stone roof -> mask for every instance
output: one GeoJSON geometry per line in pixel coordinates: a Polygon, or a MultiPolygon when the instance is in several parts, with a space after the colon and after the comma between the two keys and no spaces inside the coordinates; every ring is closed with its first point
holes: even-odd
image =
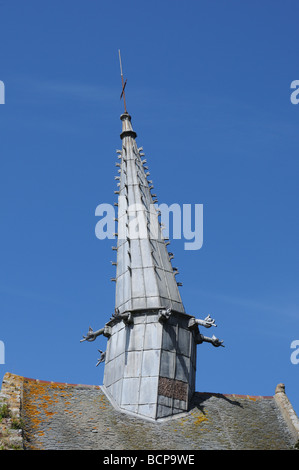
{"type": "Polygon", "coordinates": [[[41,450],[55,449],[152,450],[172,450],[229,449],[235,450],[244,449],[292,449],[298,441],[299,431],[298,420],[285,394],[284,389],[278,388],[274,396],[252,396],[212,393],[195,393],[189,411],[176,416],[158,421],[147,420],[115,409],[106,396],[100,386],[92,386],[40,381],[21,377],[6,373],[3,381],[2,393],[12,400],[14,409],[19,398],[20,414],[23,425],[23,449],[41,450]]]}

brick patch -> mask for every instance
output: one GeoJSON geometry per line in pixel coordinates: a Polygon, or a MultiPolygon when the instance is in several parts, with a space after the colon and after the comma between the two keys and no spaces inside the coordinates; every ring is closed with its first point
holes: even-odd
{"type": "Polygon", "coordinates": [[[188,388],[187,383],[180,381],[163,377],[160,377],[159,379],[158,394],[167,397],[172,398],[183,401],[187,402],[188,388]]]}

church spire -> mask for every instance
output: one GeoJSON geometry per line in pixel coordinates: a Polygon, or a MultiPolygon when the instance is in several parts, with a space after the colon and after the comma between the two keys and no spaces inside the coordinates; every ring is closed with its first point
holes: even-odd
{"type": "Polygon", "coordinates": [[[101,334],[108,338],[107,349],[104,353],[100,350],[101,356],[97,364],[105,361],[103,389],[114,405],[122,410],[153,419],[164,418],[187,410],[195,388],[196,356],[196,345],[207,341],[216,347],[224,345],[216,336],[206,337],[199,332],[198,326],[206,328],[215,327],[215,321],[208,315],[203,321],[186,313],[181,298],[176,277],[178,271],[172,265],[173,254],[168,252],[169,240],[164,238],[160,222],[156,196],[152,193],[153,185],[142,146],[138,148],[136,141],[137,133],[132,129],[131,116],[127,113],[125,98],[125,85],[120,58],[122,85],[122,92],[121,96],[124,100],[124,112],[121,116],[122,128],[120,136],[122,143],[122,150],[117,150],[118,158],[116,165],[118,169],[116,194],[119,198],[115,204],[118,208],[117,223],[118,223],[116,251],[116,260],[111,263],[116,266],[116,275],[112,279],[115,283],[115,312],[103,328],[95,331],[90,328],[81,341],[93,341],[101,334]]]}
{"type": "Polygon", "coordinates": [[[122,150],[118,157],[119,161],[119,176],[117,176],[118,193],[118,228],[116,284],[116,310],[120,312],[147,309],[171,308],[172,310],[184,313],[184,309],[176,279],[177,271],[172,267],[170,254],[167,249],[169,241],[164,239],[159,218],[159,212],[155,205],[157,201],[156,196],[152,194],[153,184],[149,178],[150,174],[142,149],[137,147],[136,134],[132,127],[130,115],[126,113],[121,115],[122,127],[121,137],[122,141],[122,150]]]}
{"type": "Polygon", "coordinates": [[[116,284],[116,297],[115,310],[121,312],[142,309],[170,308],[184,314],[184,310],[176,279],[177,272],[172,266],[170,256],[167,249],[169,241],[164,239],[159,219],[159,212],[155,205],[157,201],[156,196],[152,194],[153,184],[149,177],[150,176],[142,148],[138,148],[136,141],[137,133],[132,129],[131,116],[127,113],[125,98],[125,89],[120,52],[119,50],[120,67],[122,80],[122,96],[124,100],[125,112],[121,115],[122,129],[120,136],[122,140],[122,150],[118,152],[119,165],[118,188],[118,216],[117,267],[115,280],[116,284]]]}

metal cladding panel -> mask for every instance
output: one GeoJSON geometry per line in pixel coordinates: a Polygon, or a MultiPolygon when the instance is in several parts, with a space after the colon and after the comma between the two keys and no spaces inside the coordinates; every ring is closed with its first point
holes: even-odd
{"type": "Polygon", "coordinates": [[[154,377],[146,376],[141,378],[140,384],[139,399],[139,405],[156,404],[157,400],[157,396],[158,382],[159,379],[158,376],[154,377]]]}
{"type": "Polygon", "coordinates": [[[140,414],[147,417],[155,419],[156,415],[156,402],[155,404],[151,404],[141,405],[138,406],[138,414],[140,414]]]}
{"type": "Polygon", "coordinates": [[[144,338],[145,326],[144,322],[143,324],[137,324],[131,327],[127,327],[127,334],[126,351],[130,351],[143,350],[144,338]]]}
{"type": "Polygon", "coordinates": [[[146,324],[145,331],[145,335],[144,348],[145,350],[149,349],[154,350],[160,349],[162,341],[162,326],[160,322],[152,322],[154,323],[150,323],[146,324]]]}
{"type": "Polygon", "coordinates": [[[191,353],[192,335],[191,331],[183,328],[179,328],[178,333],[178,335],[176,349],[178,353],[188,357],[191,357],[192,351],[191,353]]]}
{"type": "Polygon", "coordinates": [[[156,376],[156,378],[159,374],[160,364],[160,349],[152,349],[148,350],[144,350],[143,354],[142,363],[142,371],[144,375],[149,377],[156,376]]]}
{"type": "Polygon", "coordinates": [[[122,393],[121,400],[121,404],[124,405],[128,405],[137,404],[138,402],[139,382],[139,378],[124,378],[123,381],[122,393]]]}
{"type": "Polygon", "coordinates": [[[118,220],[119,218],[119,221],[122,216],[126,216],[127,212],[127,201],[125,196],[123,195],[121,195],[118,199],[118,220]]]}
{"type": "Polygon", "coordinates": [[[145,286],[143,272],[143,268],[138,268],[140,269],[133,269],[131,275],[132,294],[132,298],[137,298],[135,297],[142,298],[146,298],[145,293],[145,286]]]}
{"type": "Polygon", "coordinates": [[[185,382],[189,382],[190,372],[190,359],[185,356],[177,354],[176,357],[176,362],[175,379],[178,380],[185,382]]]}
{"type": "Polygon", "coordinates": [[[132,351],[126,352],[126,358],[124,370],[124,377],[137,377],[141,374],[142,358],[142,351],[140,350],[138,351],[132,351]]]}
{"type": "Polygon", "coordinates": [[[166,280],[165,272],[164,270],[160,268],[156,268],[155,271],[157,281],[159,289],[159,294],[160,292],[161,297],[165,298],[171,299],[168,287],[166,280]]]}
{"type": "Polygon", "coordinates": [[[161,265],[167,270],[172,272],[173,268],[172,269],[172,265],[169,259],[169,255],[166,247],[164,241],[157,241],[156,243],[157,249],[159,253],[159,257],[161,265]]]}
{"type": "Polygon", "coordinates": [[[182,305],[181,298],[177,287],[176,280],[174,283],[173,280],[174,275],[168,271],[165,272],[166,277],[166,281],[169,289],[169,298],[175,302],[181,303],[182,305]]]}
{"type": "Polygon", "coordinates": [[[145,294],[146,298],[155,296],[159,297],[159,293],[157,279],[156,274],[152,267],[148,267],[148,268],[143,269],[144,280],[145,288],[145,294]]]}
{"type": "Polygon", "coordinates": [[[160,376],[172,379],[176,376],[175,375],[176,356],[175,352],[165,351],[167,350],[162,350],[161,355],[160,376]]]}
{"type": "Polygon", "coordinates": [[[174,352],[176,351],[176,327],[168,323],[167,322],[164,326],[163,333],[162,348],[167,351],[174,352]]]}
{"type": "Polygon", "coordinates": [[[131,253],[130,262],[130,266],[132,270],[135,268],[142,268],[143,266],[142,253],[140,247],[140,240],[131,240],[130,245],[131,253]]]}
{"type": "Polygon", "coordinates": [[[151,247],[147,239],[141,239],[139,241],[141,256],[140,260],[142,265],[145,267],[151,267],[151,269],[154,265],[154,264],[151,247]]]}
{"type": "Polygon", "coordinates": [[[125,268],[127,265],[127,258],[128,256],[126,250],[126,246],[125,244],[121,244],[118,248],[117,268],[116,270],[117,276],[118,277],[119,277],[123,274],[126,269],[125,268]]]}
{"type": "Polygon", "coordinates": [[[163,305],[160,295],[159,297],[148,297],[147,300],[147,307],[148,309],[152,309],[164,307],[164,303],[163,305]]]}

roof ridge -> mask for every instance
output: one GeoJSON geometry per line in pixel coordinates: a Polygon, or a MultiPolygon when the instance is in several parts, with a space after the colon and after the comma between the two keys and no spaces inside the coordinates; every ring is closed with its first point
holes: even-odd
{"type": "Polygon", "coordinates": [[[239,394],[235,394],[231,393],[231,394],[216,392],[199,392],[195,391],[195,394],[200,395],[204,395],[221,396],[239,398],[246,398],[251,399],[249,398],[256,399],[272,399],[275,397],[272,395],[257,395],[239,394]]]}
{"type": "Polygon", "coordinates": [[[44,380],[26,377],[23,377],[23,380],[44,384],[63,385],[74,387],[81,387],[92,388],[96,388],[100,389],[100,386],[98,385],[86,384],[75,383],[77,384],[65,382],[51,381],[44,380]]]}

